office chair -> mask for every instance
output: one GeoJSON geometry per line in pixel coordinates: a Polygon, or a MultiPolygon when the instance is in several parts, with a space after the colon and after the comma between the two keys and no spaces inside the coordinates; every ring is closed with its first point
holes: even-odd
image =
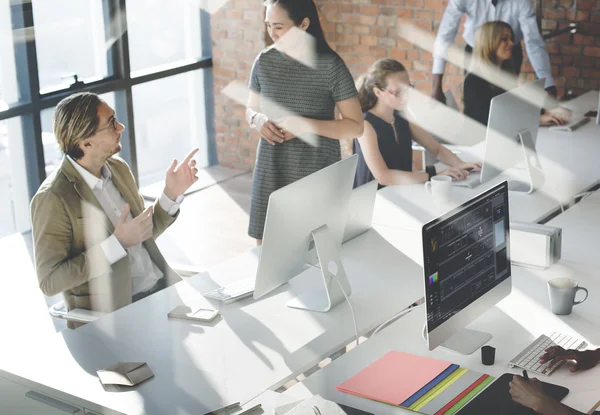
{"type": "MultiPolygon", "coordinates": [[[[106,313],[77,308],[67,312],[64,301],[60,301],[49,307],[49,315],[53,318],[85,324],[92,322],[105,315],[106,313]]],[[[176,264],[178,265],[172,267],[181,277],[189,277],[197,274],[201,271],[196,267],[192,265],[176,264]]]]}

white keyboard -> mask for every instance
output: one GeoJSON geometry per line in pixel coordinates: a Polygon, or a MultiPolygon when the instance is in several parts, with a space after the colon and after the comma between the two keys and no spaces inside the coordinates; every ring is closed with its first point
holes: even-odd
{"type": "Polygon", "coordinates": [[[568,123],[564,125],[556,125],[549,127],[549,131],[572,132],[576,130],[590,121],[590,118],[586,117],[581,118],[577,118],[573,119],[568,123]]]}
{"type": "Polygon", "coordinates": [[[562,365],[558,364],[550,368],[548,366],[549,362],[540,365],[539,359],[545,354],[545,350],[553,346],[560,346],[566,349],[570,349],[581,350],[587,347],[587,343],[580,339],[557,332],[548,335],[542,335],[540,336],[518,355],[509,362],[508,366],[512,368],[517,367],[542,375],[550,376],[552,372],[562,365]]]}
{"type": "Polygon", "coordinates": [[[204,294],[204,296],[221,301],[226,304],[245,298],[253,294],[255,283],[255,278],[251,278],[243,280],[213,290],[204,294]]]}
{"type": "Polygon", "coordinates": [[[454,180],[453,178],[452,185],[455,186],[472,188],[481,184],[480,179],[481,172],[479,171],[472,171],[466,179],[462,180],[454,180]]]}

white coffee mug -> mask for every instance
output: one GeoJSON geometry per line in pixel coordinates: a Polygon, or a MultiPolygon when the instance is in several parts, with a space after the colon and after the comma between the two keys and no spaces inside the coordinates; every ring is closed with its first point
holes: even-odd
{"type": "Polygon", "coordinates": [[[438,175],[431,178],[431,180],[425,183],[425,188],[436,200],[443,201],[448,201],[451,199],[452,187],[452,179],[450,176],[442,175],[438,175]]]}

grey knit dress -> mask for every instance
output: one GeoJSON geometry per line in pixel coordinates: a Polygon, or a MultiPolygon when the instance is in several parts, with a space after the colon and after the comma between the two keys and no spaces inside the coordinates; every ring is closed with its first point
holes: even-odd
{"type": "MultiPolygon", "coordinates": [[[[261,106],[260,111],[272,120],[288,115],[297,115],[311,119],[326,120],[334,120],[335,103],[358,96],[352,76],[343,61],[335,52],[318,55],[315,68],[308,67],[271,47],[261,52],[256,58],[251,72],[250,89],[261,95],[261,106]]],[[[271,145],[262,137],[259,142],[253,180],[249,227],[249,235],[256,239],[262,239],[269,197],[272,192],[334,163],[341,159],[340,140],[319,137],[319,146],[314,147],[297,138],[279,144],[271,145]]]]}

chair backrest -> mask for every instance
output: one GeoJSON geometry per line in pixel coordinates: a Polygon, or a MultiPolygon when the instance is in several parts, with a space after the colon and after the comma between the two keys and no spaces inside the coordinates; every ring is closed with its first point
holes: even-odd
{"type": "Polygon", "coordinates": [[[457,103],[451,90],[445,90],[444,93],[446,100],[446,105],[452,108],[457,111],[459,111],[459,108],[457,103]]]}
{"type": "Polygon", "coordinates": [[[64,301],[60,301],[55,304],[49,307],[49,314],[54,318],[86,324],[87,323],[92,322],[105,315],[105,313],[98,312],[90,310],[80,309],[74,309],[70,311],[67,311],[65,306],[64,301]]]}

